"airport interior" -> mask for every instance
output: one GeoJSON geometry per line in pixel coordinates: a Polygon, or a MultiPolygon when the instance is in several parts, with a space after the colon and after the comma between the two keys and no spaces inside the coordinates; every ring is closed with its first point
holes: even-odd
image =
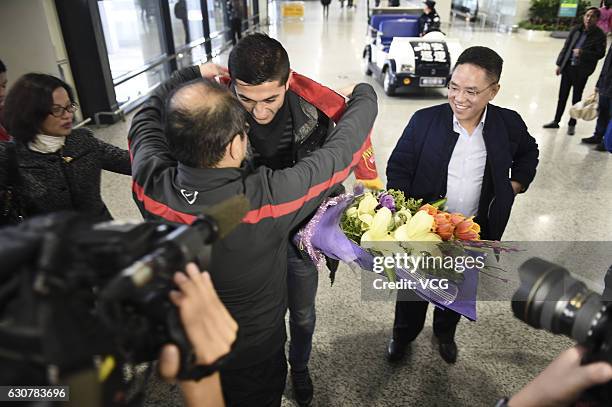
{"type": "MultiPolygon", "coordinates": [[[[399,363],[389,363],[384,356],[393,330],[395,294],[390,291],[375,297],[367,296],[373,273],[340,264],[332,285],[326,271],[320,272],[316,302],[316,325],[308,367],[314,387],[312,406],[454,406],[469,407],[492,406],[502,397],[510,397],[541,372],[559,354],[576,343],[572,339],[530,327],[513,315],[509,297],[478,297],[476,321],[461,318],[455,337],[458,349],[457,363],[449,364],[442,360],[433,337],[431,305],[423,330],[399,363]]],[[[555,63],[568,35],[518,27],[527,18],[531,4],[526,0],[438,0],[435,5],[441,21],[441,38],[446,42],[451,58],[471,46],[488,46],[504,59],[499,91],[491,104],[516,111],[539,146],[539,161],[535,178],[528,190],[516,197],[502,241],[541,244],[538,256],[561,264],[596,292],[603,292],[605,271],[612,262],[612,211],[611,153],[581,141],[593,135],[596,120],[578,120],[573,135],[568,134],[570,98],[557,129],[542,128],[554,118],[561,77],[555,74],[555,63]]],[[[75,89],[80,110],[75,114],[75,126],[91,128],[97,138],[126,150],[131,120],[149,94],[176,70],[209,60],[225,67],[232,48],[225,0],[187,0],[187,16],[183,21],[175,15],[176,0],[1,0],[0,5],[0,58],[7,66],[8,88],[26,72],[43,72],[62,78],[75,89]]],[[[242,36],[261,31],[281,42],[289,56],[291,69],[332,89],[363,82],[375,88],[379,108],[371,138],[379,176],[386,185],[386,164],[410,118],[420,109],[447,103],[446,77],[442,86],[397,86],[391,90],[384,73],[369,65],[366,58],[376,52],[368,21],[377,14],[403,12],[418,16],[423,12],[424,2],[401,0],[395,11],[383,0],[374,5],[374,0],[331,0],[327,17],[320,1],[243,0],[245,11],[241,24],[242,36]]],[[[143,220],[133,198],[131,176],[102,171],[102,197],[115,220],[143,220]]],[[[154,374],[148,379],[145,406],[172,407],[184,405],[178,385],[165,383],[154,374]]],[[[482,273],[481,284],[501,285],[510,291],[518,286],[515,269],[504,276],[482,273]]],[[[601,58],[585,87],[583,97],[593,94],[605,60],[601,58]]],[[[281,406],[297,406],[289,375],[281,406]]],[[[352,175],[343,185],[351,191],[355,180],[352,175]]],[[[601,7],[593,0],[587,6],[601,7]]]]}

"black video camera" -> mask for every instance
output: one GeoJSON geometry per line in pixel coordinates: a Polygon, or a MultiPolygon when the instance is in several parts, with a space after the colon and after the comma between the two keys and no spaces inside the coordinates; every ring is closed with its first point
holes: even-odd
{"type": "Polygon", "coordinates": [[[156,360],[161,347],[169,342],[179,346],[181,357],[179,378],[196,380],[217,371],[223,359],[210,366],[195,366],[195,356],[181,323],[176,307],[169,301],[168,294],[174,288],[173,275],[189,262],[195,262],[203,270],[209,262],[211,244],[217,239],[226,235],[238,225],[248,209],[248,201],[242,196],[237,196],[211,208],[189,225],[172,225],[159,222],[129,223],[109,222],[95,223],[75,213],[60,213],[33,219],[17,227],[0,229],[0,367],[0,385],[42,385],[64,383],[66,377],[76,378],[81,372],[93,370],[101,374],[99,381],[104,382],[102,406],[122,405],[127,391],[134,391],[124,382],[123,367],[156,360]]]}
{"type": "MultiPolygon", "coordinates": [[[[604,297],[591,290],[582,282],[573,278],[567,270],[560,266],[538,258],[531,258],[520,266],[518,270],[521,284],[512,299],[512,309],[515,316],[532,327],[567,336],[586,348],[587,352],[582,360],[583,364],[601,361],[612,363],[612,303],[608,295],[604,293],[604,297]]],[[[592,388],[583,395],[581,401],[589,402],[604,406],[612,406],[612,381],[610,383],[592,388]]],[[[611,288],[612,265],[606,275],[606,289],[611,288]]]]}

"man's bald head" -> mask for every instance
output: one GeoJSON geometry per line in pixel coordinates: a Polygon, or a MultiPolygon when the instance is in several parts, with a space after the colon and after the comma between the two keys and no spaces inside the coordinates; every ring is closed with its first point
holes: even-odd
{"type": "Polygon", "coordinates": [[[199,79],[185,84],[173,92],[167,102],[166,109],[166,133],[171,154],[181,163],[188,166],[198,168],[210,168],[216,166],[224,156],[226,147],[237,134],[242,134],[246,132],[246,113],[240,104],[228,89],[215,82],[204,79],[199,79]]]}

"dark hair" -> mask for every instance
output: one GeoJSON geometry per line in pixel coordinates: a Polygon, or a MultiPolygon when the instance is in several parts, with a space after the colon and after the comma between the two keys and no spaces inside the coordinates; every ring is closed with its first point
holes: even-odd
{"type": "Polygon", "coordinates": [[[2,60],[0,60],[0,73],[3,73],[7,71],[6,65],[4,64],[2,60]]]}
{"type": "Polygon", "coordinates": [[[256,33],[243,37],[232,50],[229,56],[228,63],[228,68],[230,76],[233,80],[238,79],[251,85],[258,85],[262,83],[278,80],[282,86],[286,83],[289,77],[290,69],[290,65],[288,55],[280,42],[262,33],[256,33]]]}
{"type": "Polygon", "coordinates": [[[471,64],[479,67],[485,70],[487,75],[491,81],[498,82],[501,76],[503,60],[495,51],[487,47],[479,46],[474,46],[468,48],[461,53],[456,62],[455,67],[464,64],[471,64]]]}
{"type": "Polygon", "coordinates": [[[7,130],[15,140],[23,143],[27,143],[33,140],[40,130],[41,125],[50,113],[53,103],[53,92],[59,88],[64,88],[67,92],[71,101],[74,102],[73,92],[69,85],[60,79],[50,75],[35,73],[30,73],[22,76],[13,84],[8,93],[5,100],[4,111],[4,117],[7,130]]]}
{"type": "Polygon", "coordinates": [[[587,8],[584,13],[585,14],[589,11],[593,10],[595,15],[599,18],[601,17],[601,10],[600,12],[599,8],[592,6],[587,8]]]}
{"type": "Polygon", "coordinates": [[[166,134],[168,141],[170,153],[181,163],[188,166],[198,168],[208,168],[213,167],[221,161],[225,154],[226,147],[238,133],[246,133],[247,127],[247,113],[237,99],[224,87],[215,82],[204,79],[200,79],[187,83],[174,91],[168,100],[166,107],[166,134]]]}

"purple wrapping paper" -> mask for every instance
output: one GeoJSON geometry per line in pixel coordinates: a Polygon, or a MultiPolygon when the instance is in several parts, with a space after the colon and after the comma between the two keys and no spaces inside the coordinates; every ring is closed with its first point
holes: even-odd
{"type": "MultiPolygon", "coordinates": [[[[372,272],[373,268],[373,255],[347,238],[340,228],[340,222],[343,212],[353,202],[355,195],[347,193],[339,196],[327,199],[320,207],[309,223],[295,235],[294,241],[298,247],[308,253],[320,272],[325,269],[325,256],[347,263],[350,267],[358,267],[364,270],[372,272]]],[[[439,307],[453,310],[465,316],[471,320],[476,320],[476,297],[478,282],[478,269],[466,269],[464,273],[464,280],[458,286],[450,281],[448,290],[439,290],[423,289],[417,284],[416,292],[421,297],[439,307]],[[448,298],[455,298],[452,302],[448,298]]],[[[418,281],[418,274],[414,274],[401,269],[395,269],[397,278],[418,281]]]]}

